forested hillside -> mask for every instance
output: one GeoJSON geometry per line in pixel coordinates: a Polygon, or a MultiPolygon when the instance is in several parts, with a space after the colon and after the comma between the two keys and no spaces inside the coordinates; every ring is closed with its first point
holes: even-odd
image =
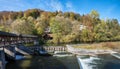
{"type": "Polygon", "coordinates": [[[0,14],[0,30],[2,31],[11,32],[19,34],[31,34],[38,35],[43,43],[45,40],[45,43],[59,43],[84,42],[92,42],[109,41],[116,41],[120,40],[120,24],[119,24],[117,19],[100,19],[100,15],[97,11],[93,10],[90,13],[86,14],[79,14],[72,12],[61,12],[63,11],[50,12],[37,9],[29,9],[29,10],[17,12],[11,11],[1,11],[0,14]],[[50,34],[53,38],[52,40],[48,40],[43,38],[43,34],[44,36],[46,32],[44,31],[48,31],[48,29],[50,30],[50,34]]]}

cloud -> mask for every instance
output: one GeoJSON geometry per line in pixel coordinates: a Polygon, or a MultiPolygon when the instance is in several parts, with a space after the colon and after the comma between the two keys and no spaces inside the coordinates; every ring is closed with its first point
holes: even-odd
{"type": "Polygon", "coordinates": [[[0,0],[0,10],[4,11],[2,10],[9,10],[7,11],[11,10],[16,11],[20,11],[23,10],[21,11],[33,8],[38,8],[43,10],[52,11],[63,11],[63,7],[64,7],[60,1],[61,0],[0,0]]]}
{"type": "Polygon", "coordinates": [[[76,12],[76,11],[72,3],[70,2],[66,2],[66,11],[69,11],[76,12]]]}
{"type": "Polygon", "coordinates": [[[62,6],[61,2],[60,2],[56,0],[57,1],[53,0],[55,1],[52,0],[51,3],[51,7],[58,11],[63,10],[63,6],[62,6]]]}
{"type": "Polygon", "coordinates": [[[58,11],[63,10],[63,6],[61,2],[58,0],[36,0],[35,3],[37,5],[34,5],[38,8],[49,11],[58,11]]]}
{"type": "Polygon", "coordinates": [[[47,1],[45,2],[47,7],[51,10],[54,11],[58,11],[63,10],[63,6],[59,0],[49,0],[51,1],[47,1]]]}

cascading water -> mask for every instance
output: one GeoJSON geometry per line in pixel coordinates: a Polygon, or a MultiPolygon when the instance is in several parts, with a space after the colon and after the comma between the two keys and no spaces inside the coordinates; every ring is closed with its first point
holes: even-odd
{"type": "Polygon", "coordinates": [[[120,69],[120,60],[110,55],[99,55],[95,56],[77,56],[78,61],[80,66],[80,69],[120,69]]]}
{"type": "Polygon", "coordinates": [[[95,62],[100,60],[101,59],[96,57],[90,56],[78,56],[77,59],[78,57],[78,61],[80,65],[80,69],[97,69],[97,64],[99,63],[95,62]]]}

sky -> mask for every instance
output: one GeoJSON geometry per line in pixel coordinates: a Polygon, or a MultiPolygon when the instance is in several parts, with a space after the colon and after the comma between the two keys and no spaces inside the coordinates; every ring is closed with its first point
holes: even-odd
{"type": "Polygon", "coordinates": [[[36,8],[41,9],[47,11],[59,11],[68,12],[66,11],[78,13],[81,15],[90,13],[91,10],[95,10],[99,12],[100,16],[101,19],[105,19],[112,18],[118,19],[118,20],[120,24],[120,0],[0,0],[0,11],[24,11],[28,9],[31,9],[36,8]]]}

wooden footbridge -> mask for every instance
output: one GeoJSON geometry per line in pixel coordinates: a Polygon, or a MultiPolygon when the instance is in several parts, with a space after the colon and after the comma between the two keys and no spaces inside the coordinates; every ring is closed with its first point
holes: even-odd
{"type": "Polygon", "coordinates": [[[20,53],[25,55],[29,55],[30,53],[30,52],[27,48],[22,45],[24,43],[32,43],[37,44],[37,36],[29,35],[23,35],[19,34],[21,35],[11,33],[5,32],[0,31],[0,69],[5,69],[5,61],[8,60],[15,60],[16,54],[16,53],[20,53]]]}
{"type": "Polygon", "coordinates": [[[42,51],[51,52],[60,51],[62,52],[67,50],[66,47],[62,46],[38,46],[39,42],[38,44],[38,38],[37,36],[29,35],[24,35],[18,34],[20,35],[16,34],[5,32],[0,31],[0,69],[5,69],[5,63],[6,65],[5,61],[7,60],[8,61],[15,60],[16,56],[16,54],[29,55],[34,54],[37,50],[37,52],[42,51]],[[25,47],[23,44],[25,43],[34,43],[35,46],[29,47],[25,47]]]}

